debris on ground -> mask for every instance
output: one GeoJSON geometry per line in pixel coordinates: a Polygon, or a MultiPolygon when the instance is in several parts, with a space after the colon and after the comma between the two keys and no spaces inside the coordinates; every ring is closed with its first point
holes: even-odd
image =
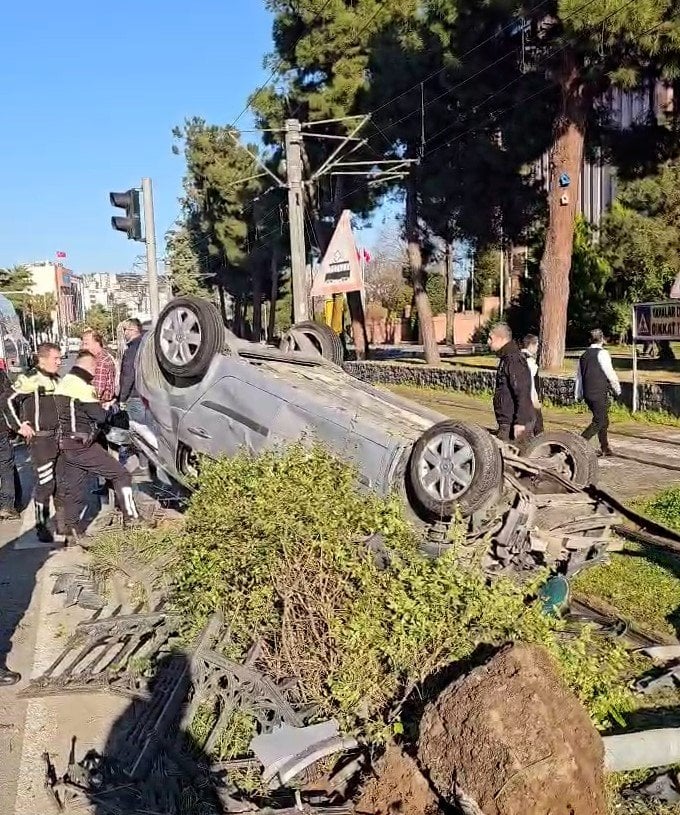
{"type": "Polygon", "coordinates": [[[557,815],[604,815],[606,811],[603,777],[603,750],[600,737],[582,706],[562,682],[548,653],[537,646],[513,645],[503,649],[486,663],[449,687],[426,709],[420,728],[418,758],[435,788],[446,801],[454,805],[461,792],[471,798],[485,815],[542,815],[547,812],[557,815]]]}
{"type": "MultiPolygon", "coordinates": [[[[23,693],[28,696],[109,690],[132,698],[129,712],[114,724],[104,754],[77,757],[75,747],[67,769],[46,761],[52,797],[105,812],[292,812],[438,815],[457,803],[467,815],[604,815],[603,744],[595,728],[611,725],[614,713],[632,710],[631,676],[623,674],[628,654],[608,633],[618,634],[618,621],[599,620],[599,634],[568,617],[570,572],[603,556],[615,516],[598,495],[588,495],[556,477],[561,493],[530,492],[531,471],[510,478],[515,509],[486,528],[458,520],[436,527],[442,557],[426,557],[399,501],[357,492],[352,471],[318,450],[293,447],[286,451],[205,464],[203,481],[180,524],[128,532],[111,527],[90,550],[92,570],[125,609],[133,609],[140,595],[146,606],[81,622],[59,659],[23,693]],[[547,565],[564,573],[541,593],[536,567],[547,565]],[[496,651],[482,666],[462,673],[462,664],[496,651]],[[484,550],[496,558],[486,573],[478,567],[484,550]],[[454,670],[462,677],[441,692],[443,676],[454,670]],[[429,702],[419,727],[412,710],[429,702]],[[508,640],[542,644],[507,646],[508,640]],[[402,733],[398,747],[390,739],[402,733]]],[[[85,585],[85,571],[60,584],[70,598],[85,585]]]]}

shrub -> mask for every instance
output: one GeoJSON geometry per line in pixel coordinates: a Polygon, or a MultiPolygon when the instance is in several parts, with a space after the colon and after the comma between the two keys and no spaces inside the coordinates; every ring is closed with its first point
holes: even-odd
{"type": "MultiPolygon", "coordinates": [[[[195,632],[215,610],[222,611],[231,634],[230,655],[241,658],[254,640],[262,640],[265,668],[276,678],[297,677],[305,701],[319,706],[320,715],[337,715],[345,728],[376,739],[386,735],[390,712],[416,685],[441,668],[470,656],[479,645],[518,640],[543,643],[563,665],[564,675],[599,724],[626,707],[630,699],[618,676],[626,656],[616,647],[602,641],[596,648],[587,633],[571,640],[559,637],[560,622],[543,614],[538,604],[526,600],[533,587],[521,587],[505,578],[489,583],[476,565],[462,566],[454,550],[433,561],[420,554],[417,536],[406,520],[399,500],[357,491],[354,472],[316,447],[293,446],[284,451],[203,463],[200,487],[191,499],[184,529],[163,545],[172,549],[172,601],[187,623],[187,633],[195,632]],[[381,569],[364,541],[379,531],[389,562],[381,569]]],[[[454,543],[462,537],[462,526],[453,524],[454,543]]]]}

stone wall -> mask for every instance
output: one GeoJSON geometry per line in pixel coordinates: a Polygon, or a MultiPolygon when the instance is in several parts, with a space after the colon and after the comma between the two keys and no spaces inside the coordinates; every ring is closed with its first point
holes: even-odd
{"type": "MultiPolygon", "coordinates": [[[[473,395],[492,392],[496,374],[493,369],[477,369],[451,366],[437,367],[391,362],[365,362],[354,361],[345,363],[344,368],[348,373],[371,384],[406,385],[460,391],[473,395]]],[[[664,411],[680,417],[680,384],[659,382],[640,384],[638,390],[639,410],[664,411]]],[[[574,379],[569,377],[540,376],[542,399],[556,405],[570,405],[574,403],[574,379]]],[[[623,400],[628,407],[632,406],[632,383],[622,382],[623,400]]]]}

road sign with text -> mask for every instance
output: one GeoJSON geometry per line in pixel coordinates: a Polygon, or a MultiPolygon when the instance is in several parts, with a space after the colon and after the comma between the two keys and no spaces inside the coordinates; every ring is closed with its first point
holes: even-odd
{"type": "Polygon", "coordinates": [[[363,278],[361,264],[358,254],[351,226],[351,214],[350,210],[345,210],[341,215],[330,242],[313,282],[311,292],[311,297],[327,297],[331,295],[361,290],[363,286],[363,278]]]}
{"type": "Polygon", "coordinates": [[[634,304],[634,322],[633,331],[635,339],[648,341],[667,340],[680,340],[680,303],[667,301],[668,302],[638,304],[634,304]]]}

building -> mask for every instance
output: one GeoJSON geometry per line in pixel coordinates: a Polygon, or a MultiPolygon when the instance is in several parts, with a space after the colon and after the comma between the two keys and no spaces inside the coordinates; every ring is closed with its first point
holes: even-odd
{"type": "Polygon", "coordinates": [[[68,327],[74,322],[81,318],[82,307],[80,282],[70,269],[57,262],[49,261],[40,261],[32,263],[25,264],[31,276],[32,281],[30,289],[32,295],[48,295],[53,298],[55,305],[52,324],[51,334],[54,339],[68,334],[68,327]]]}
{"type": "MultiPolygon", "coordinates": [[[[616,88],[611,89],[601,103],[608,116],[612,126],[624,129],[651,121],[661,122],[673,109],[674,100],[672,87],[662,82],[656,82],[634,91],[626,91],[616,88]]],[[[610,207],[616,194],[616,168],[602,160],[590,160],[584,156],[578,187],[578,198],[579,212],[591,223],[597,226],[610,207]]],[[[550,156],[546,153],[535,166],[535,174],[548,192],[550,177],[550,156]]]]}
{"type": "MultiPolygon", "coordinates": [[[[143,322],[151,318],[151,312],[148,281],[145,275],[130,273],[95,273],[82,276],[82,300],[85,313],[91,308],[97,305],[110,310],[116,306],[124,308],[131,317],[136,317],[143,322]]],[[[162,308],[172,297],[170,282],[167,276],[159,275],[158,283],[160,307],[162,308]]]]}

